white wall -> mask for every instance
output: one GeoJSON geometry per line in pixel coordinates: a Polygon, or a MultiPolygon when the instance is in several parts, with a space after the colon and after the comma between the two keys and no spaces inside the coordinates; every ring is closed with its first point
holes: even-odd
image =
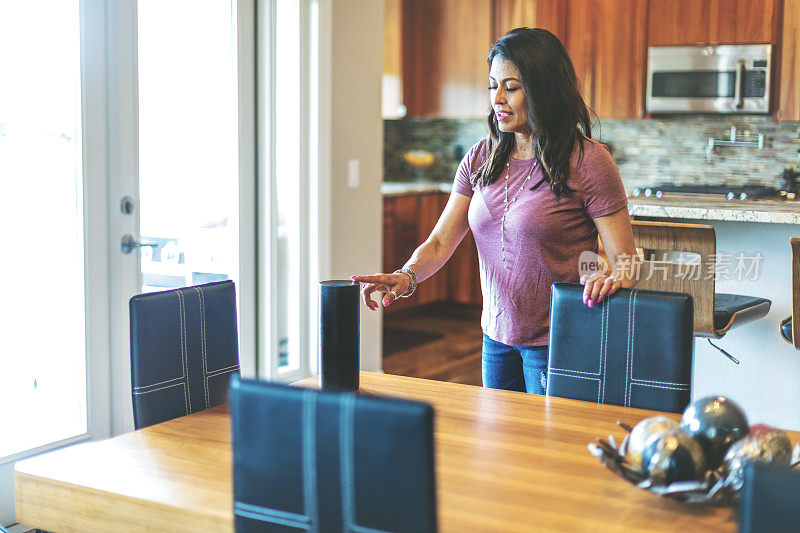
{"type": "MultiPolygon", "coordinates": [[[[331,121],[330,186],[331,203],[330,226],[331,274],[336,280],[355,274],[371,274],[382,270],[382,199],[380,188],[383,177],[383,124],[381,114],[381,90],[383,63],[383,2],[374,0],[331,0],[329,6],[331,11],[330,42],[331,121]],[[360,161],[360,187],[352,189],[347,186],[347,163],[353,159],[360,161]]],[[[361,305],[361,366],[363,370],[380,371],[382,356],[382,313],[370,311],[361,305]]]]}
{"type": "Polygon", "coordinates": [[[771,310],[765,318],[731,329],[721,340],[711,340],[740,360],[740,365],[734,364],[702,338],[695,338],[695,352],[693,390],[693,399],[709,395],[721,394],[734,400],[743,407],[751,424],[761,422],[793,430],[800,430],[800,353],[780,337],[778,327],[782,319],[791,314],[791,257],[789,236],[800,236],[800,225],[707,221],[692,221],[715,226],[717,238],[717,252],[749,255],[759,253],[763,256],[757,281],[718,280],[715,292],[742,294],[772,299],[771,310]]]}

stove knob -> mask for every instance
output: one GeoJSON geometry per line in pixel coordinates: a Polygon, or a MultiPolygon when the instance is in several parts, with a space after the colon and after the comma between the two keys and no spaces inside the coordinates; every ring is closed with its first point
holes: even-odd
{"type": "Polygon", "coordinates": [[[748,197],[747,193],[743,192],[739,195],[739,199],[742,200],[746,200],[748,197]]]}
{"type": "Polygon", "coordinates": [[[656,192],[656,198],[661,198],[663,193],[661,192],[663,191],[659,190],[657,191],[656,192]]]}
{"type": "Polygon", "coordinates": [[[632,194],[633,197],[638,197],[641,193],[640,187],[639,189],[638,187],[633,189],[632,194]]]}
{"type": "Polygon", "coordinates": [[[728,192],[727,195],[727,199],[729,200],[733,200],[735,198],[735,194],[732,192],[728,192]]]}
{"type": "Polygon", "coordinates": [[[645,197],[650,197],[652,194],[652,189],[648,188],[646,188],[644,193],[645,197]]]}

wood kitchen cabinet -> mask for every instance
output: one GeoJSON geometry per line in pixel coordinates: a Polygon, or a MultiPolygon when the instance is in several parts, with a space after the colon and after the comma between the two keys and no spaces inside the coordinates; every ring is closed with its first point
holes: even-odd
{"type": "Polygon", "coordinates": [[[712,44],[741,44],[772,43],[776,42],[778,13],[778,0],[649,0],[648,42],[649,46],[712,44]]]}
{"type": "MultiPolygon", "coordinates": [[[[433,229],[449,198],[449,193],[418,193],[384,198],[384,223],[383,268],[385,272],[391,272],[402,267],[419,244],[425,240],[433,229]]],[[[414,296],[398,300],[387,308],[385,312],[392,312],[439,300],[480,304],[482,301],[477,253],[472,235],[469,231],[446,265],[432,277],[419,284],[414,296]]]]}
{"type": "Polygon", "coordinates": [[[495,0],[495,35],[499,36],[512,27],[527,26],[548,29],[561,40],[571,57],[585,102],[601,118],[639,118],[643,116],[647,15],[647,0],[495,0]]]}
{"type": "Polygon", "coordinates": [[[800,0],[785,0],[783,7],[780,54],[778,93],[776,119],[780,121],[800,121],[800,0]]]}
{"type": "Polygon", "coordinates": [[[409,117],[430,117],[461,118],[484,117],[489,107],[487,92],[487,70],[486,60],[492,41],[492,0],[404,0],[401,7],[402,87],[404,103],[409,117]]]}
{"type": "Polygon", "coordinates": [[[592,86],[590,105],[600,118],[642,118],[644,113],[646,54],[647,5],[645,0],[596,0],[593,20],[596,27],[595,34],[593,88],[592,86]]]}
{"type": "Polygon", "coordinates": [[[777,45],[774,109],[777,120],[800,120],[800,62],[798,38],[800,19],[798,0],[390,0],[386,11],[401,19],[400,29],[387,26],[387,35],[391,37],[389,69],[399,61],[403,103],[411,117],[483,118],[488,108],[486,87],[487,67],[485,60],[491,44],[509,29],[522,26],[547,28],[563,42],[572,59],[586,103],[601,118],[643,118],[647,45],[668,45],[772,43],[777,45]]]}

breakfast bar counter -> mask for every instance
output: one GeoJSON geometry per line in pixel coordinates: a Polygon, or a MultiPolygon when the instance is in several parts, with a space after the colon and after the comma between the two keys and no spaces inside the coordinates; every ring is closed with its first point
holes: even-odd
{"type": "Polygon", "coordinates": [[[699,221],[727,221],[784,224],[800,224],[800,201],[790,201],[778,199],[728,200],[723,198],[669,197],[656,198],[639,196],[628,198],[630,216],[678,219],[691,219],[699,221]]]}

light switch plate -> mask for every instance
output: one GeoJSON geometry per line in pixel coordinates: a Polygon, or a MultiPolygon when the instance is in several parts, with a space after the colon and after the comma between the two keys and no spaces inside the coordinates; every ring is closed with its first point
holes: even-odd
{"type": "Polygon", "coordinates": [[[360,161],[357,159],[352,159],[347,161],[347,181],[348,187],[354,189],[360,187],[360,161]]]}

